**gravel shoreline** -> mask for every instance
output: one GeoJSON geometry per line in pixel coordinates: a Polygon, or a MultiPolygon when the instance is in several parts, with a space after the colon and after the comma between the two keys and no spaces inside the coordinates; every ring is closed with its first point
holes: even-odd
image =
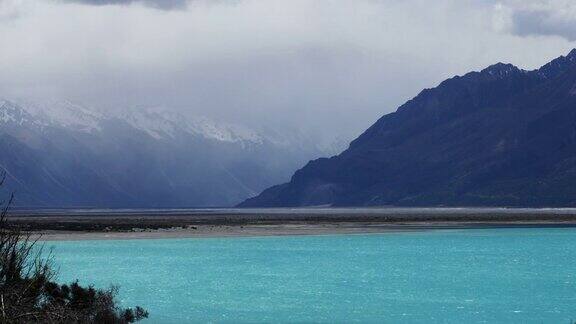
{"type": "Polygon", "coordinates": [[[101,211],[18,211],[9,218],[10,223],[23,229],[44,240],[152,239],[159,238],[220,237],[302,235],[351,234],[382,233],[405,231],[419,231],[439,229],[491,228],[500,227],[576,227],[576,209],[519,209],[485,208],[470,209],[452,208],[369,208],[365,209],[293,209],[243,210],[176,210],[138,211],[132,210],[128,212],[101,211]]]}

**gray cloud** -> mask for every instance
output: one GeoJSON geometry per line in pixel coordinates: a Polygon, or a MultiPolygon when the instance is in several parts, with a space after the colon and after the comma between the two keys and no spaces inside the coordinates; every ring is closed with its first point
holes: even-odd
{"type": "Polygon", "coordinates": [[[548,36],[552,35],[559,36],[571,41],[576,40],[576,18],[564,18],[556,17],[552,12],[540,10],[538,11],[528,11],[522,10],[514,13],[513,18],[513,32],[520,36],[533,35],[543,35],[548,36]]]}
{"type": "Polygon", "coordinates": [[[99,6],[100,5],[121,5],[140,4],[151,7],[161,9],[182,9],[186,7],[188,0],[63,0],[71,3],[78,3],[82,4],[99,6]]]}
{"type": "MultiPolygon", "coordinates": [[[[0,16],[10,20],[0,20],[0,38],[3,44],[0,53],[0,97],[25,96],[64,98],[109,109],[138,106],[168,106],[185,111],[227,119],[237,122],[306,128],[312,132],[351,136],[363,130],[383,114],[391,111],[426,87],[432,87],[445,78],[479,69],[498,61],[512,62],[524,68],[534,68],[557,56],[567,53],[575,44],[559,37],[518,37],[518,31],[510,33],[514,12],[521,9],[535,11],[518,3],[505,2],[501,11],[495,9],[496,2],[473,0],[437,0],[433,7],[428,0],[254,0],[232,1],[195,0],[187,5],[182,1],[140,1],[140,5],[80,5],[60,0],[0,0],[0,16]],[[180,10],[150,10],[151,5],[173,8],[180,10]]],[[[96,4],[96,0],[82,2],[96,4]]]]}
{"type": "Polygon", "coordinates": [[[513,34],[524,37],[527,36],[549,36],[562,37],[569,41],[576,41],[576,2],[569,0],[501,0],[497,5],[503,15],[505,20],[508,19],[508,31],[513,34]]]}

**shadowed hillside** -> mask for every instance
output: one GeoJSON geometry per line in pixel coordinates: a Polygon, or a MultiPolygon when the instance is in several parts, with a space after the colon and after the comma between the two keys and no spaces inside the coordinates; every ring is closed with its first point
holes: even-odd
{"type": "Polygon", "coordinates": [[[566,56],[561,57],[535,71],[524,71],[510,64],[497,63],[479,72],[473,72],[444,81],[436,88],[426,89],[392,113],[384,116],[354,141],[346,151],[336,157],[313,160],[294,174],[290,182],[269,188],[258,196],[241,203],[243,207],[330,205],[339,206],[401,205],[408,206],[438,205],[469,206],[491,205],[514,206],[576,206],[576,97],[576,49],[566,56]]]}

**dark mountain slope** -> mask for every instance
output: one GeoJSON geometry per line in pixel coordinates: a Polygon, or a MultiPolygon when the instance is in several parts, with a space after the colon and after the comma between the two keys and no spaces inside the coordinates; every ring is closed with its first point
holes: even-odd
{"type": "Polygon", "coordinates": [[[427,89],[392,113],[384,116],[352,143],[347,150],[338,156],[311,161],[303,168],[296,172],[289,183],[273,187],[240,205],[245,207],[330,205],[341,206],[389,205],[431,205],[475,206],[488,205],[523,206],[576,206],[576,50],[565,57],[559,58],[535,71],[523,71],[509,64],[496,64],[480,72],[474,72],[447,80],[434,89],[427,89]]]}

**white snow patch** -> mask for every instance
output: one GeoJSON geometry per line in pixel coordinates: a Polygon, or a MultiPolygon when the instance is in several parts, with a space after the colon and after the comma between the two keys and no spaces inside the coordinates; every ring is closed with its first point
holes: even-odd
{"type": "Polygon", "coordinates": [[[151,136],[157,139],[168,138],[173,138],[179,133],[184,133],[202,137],[223,142],[240,143],[248,143],[259,144],[263,143],[263,137],[256,132],[243,126],[228,123],[218,122],[202,116],[186,116],[182,114],[162,108],[138,108],[131,111],[120,116],[120,119],[124,120],[134,127],[147,133],[151,136]]]}
{"type": "Polygon", "coordinates": [[[20,105],[30,114],[46,125],[58,126],[79,131],[88,132],[101,131],[100,123],[104,118],[102,115],[81,105],[75,104],[69,101],[50,101],[36,102],[21,100],[17,102],[20,105]]]}

